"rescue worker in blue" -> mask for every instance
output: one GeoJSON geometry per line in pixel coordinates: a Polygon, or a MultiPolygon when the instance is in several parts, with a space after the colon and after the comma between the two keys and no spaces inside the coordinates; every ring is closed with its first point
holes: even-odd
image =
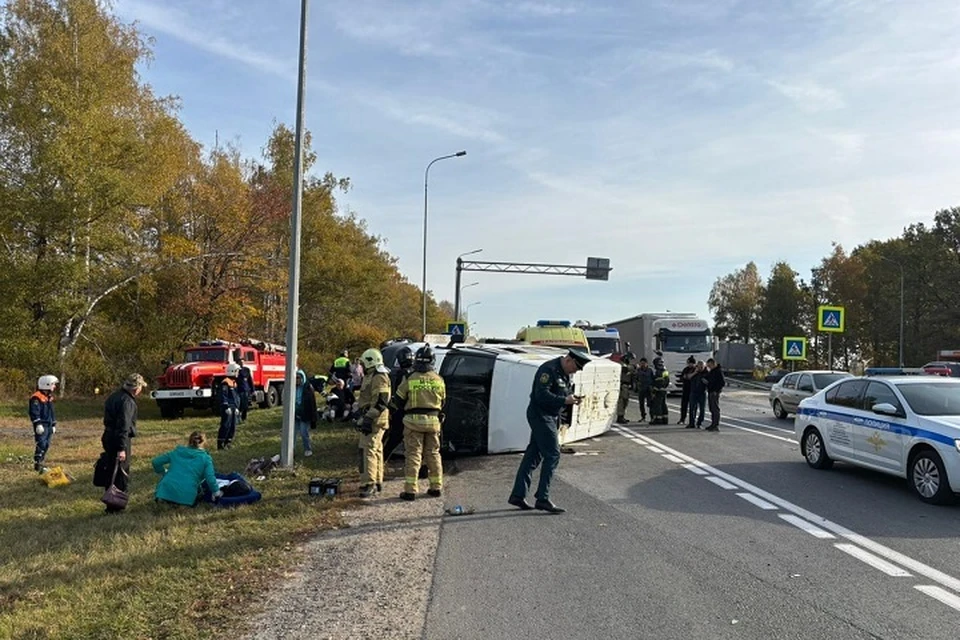
{"type": "Polygon", "coordinates": [[[52,436],[56,430],[56,420],[53,402],[53,395],[59,382],[58,378],[52,375],[43,375],[38,380],[37,389],[29,399],[28,412],[32,425],[35,441],[34,470],[41,473],[44,469],[43,463],[49,447],[52,436]]]}
{"type": "Polygon", "coordinates": [[[584,367],[592,359],[584,352],[572,349],[567,354],[542,364],[536,372],[533,382],[526,417],[531,429],[531,437],[518,470],[514,486],[508,501],[512,505],[524,510],[538,509],[550,513],[564,513],[564,509],[551,502],[549,496],[550,483],[560,460],[559,431],[560,413],[566,408],[580,403],[582,397],[574,396],[570,376],[584,367]],[[533,472],[543,461],[534,507],[530,505],[526,500],[533,472]]]}
{"type": "Polygon", "coordinates": [[[250,404],[250,400],[255,391],[253,383],[252,374],[250,368],[237,361],[240,368],[237,377],[237,390],[239,398],[239,420],[242,422],[246,420],[250,404]]]}
{"type": "Polygon", "coordinates": [[[218,450],[229,448],[235,435],[239,410],[240,399],[237,388],[237,377],[241,366],[235,363],[229,363],[226,369],[226,376],[220,384],[220,412],[221,418],[217,446],[218,450]]]}

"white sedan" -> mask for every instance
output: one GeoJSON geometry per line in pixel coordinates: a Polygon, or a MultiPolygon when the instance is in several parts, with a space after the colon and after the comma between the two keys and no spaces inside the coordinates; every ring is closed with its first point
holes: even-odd
{"type": "Polygon", "coordinates": [[[795,422],[795,434],[807,463],[815,469],[829,469],[835,460],[846,462],[903,477],[922,501],[937,504],[951,503],[960,491],[960,380],[927,376],[851,377],[835,383],[800,403],[795,422]]]}

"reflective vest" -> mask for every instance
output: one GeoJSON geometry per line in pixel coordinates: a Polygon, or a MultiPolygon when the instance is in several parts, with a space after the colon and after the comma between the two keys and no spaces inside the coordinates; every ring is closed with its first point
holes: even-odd
{"type": "Polygon", "coordinates": [[[404,425],[414,431],[421,431],[426,432],[439,431],[441,424],[439,414],[445,403],[446,393],[444,380],[434,371],[414,372],[401,383],[397,391],[397,395],[404,403],[404,425]]]}

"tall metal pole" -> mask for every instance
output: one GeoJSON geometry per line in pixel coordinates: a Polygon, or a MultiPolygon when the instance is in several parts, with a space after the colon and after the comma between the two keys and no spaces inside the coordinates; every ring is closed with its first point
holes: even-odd
{"type": "Polygon", "coordinates": [[[454,320],[459,321],[460,317],[461,295],[461,277],[462,271],[461,267],[462,263],[462,257],[457,257],[457,263],[455,281],[455,291],[454,314],[454,320]]]}
{"type": "Polygon", "coordinates": [[[426,283],[427,273],[427,235],[428,227],[427,223],[428,219],[428,179],[430,167],[435,163],[441,160],[452,158],[465,156],[467,151],[459,151],[455,153],[435,158],[428,164],[425,170],[424,185],[424,208],[423,231],[422,281],[422,333],[426,336],[427,328],[427,287],[426,283]]]}
{"type": "Polygon", "coordinates": [[[296,115],[293,197],[292,207],[288,296],[288,316],[287,321],[285,382],[283,390],[283,414],[281,448],[281,466],[288,467],[293,465],[295,412],[295,384],[297,368],[298,346],[298,330],[300,263],[302,186],[304,129],[303,125],[306,72],[306,48],[307,40],[308,0],[301,0],[299,64],[296,115]]]}
{"type": "Polygon", "coordinates": [[[899,365],[902,369],[904,366],[904,273],[902,265],[898,265],[900,268],[901,283],[900,281],[900,316],[899,339],[899,365]]]}

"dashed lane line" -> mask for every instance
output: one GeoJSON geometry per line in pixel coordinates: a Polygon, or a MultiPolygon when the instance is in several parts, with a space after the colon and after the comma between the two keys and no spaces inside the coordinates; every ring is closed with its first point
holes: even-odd
{"type": "Polygon", "coordinates": [[[835,543],[834,547],[846,553],[872,567],[892,577],[911,577],[910,573],[899,567],[855,545],[848,543],[835,543]]]}
{"type": "Polygon", "coordinates": [[[960,597],[948,592],[940,587],[932,585],[916,585],[915,589],[949,606],[960,612],[960,597]]]}
{"type": "Polygon", "coordinates": [[[686,469],[698,475],[704,476],[709,475],[709,473],[695,465],[687,463],[684,463],[680,465],[686,469]]]}
{"type": "Polygon", "coordinates": [[[834,535],[820,528],[793,514],[778,514],[780,518],[789,523],[819,539],[835,539],[834,535]]]}
{"type": "Polygon", "coordinates": [[[744,492],[740,492],[735,495],[745,500],[764,510],[777,510],[777,506],[759,498],[750,493],[744,492]]]}
{"type": "Polygon", "coordinates": [[[729,490],[733,490],[738,488],[737,485],[731,483],[721,478],[713,476],[708,476],[704,479],[724,489],[729,490]]]}

